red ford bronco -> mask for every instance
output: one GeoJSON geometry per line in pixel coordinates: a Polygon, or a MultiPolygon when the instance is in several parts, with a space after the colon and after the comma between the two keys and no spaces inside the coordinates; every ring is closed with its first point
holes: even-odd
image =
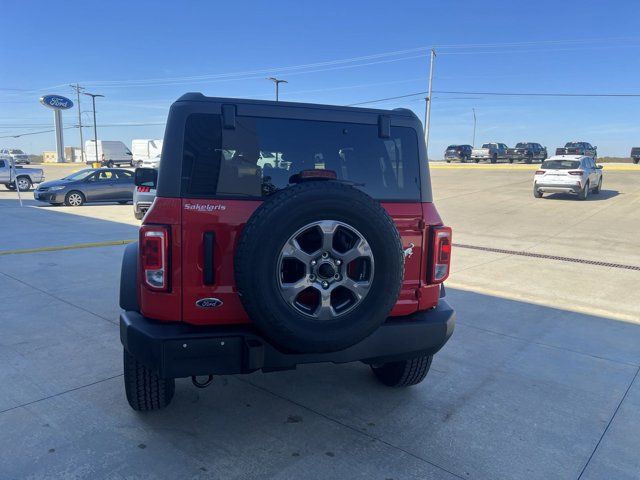
{"type": "MultiPolygon", "coordinates": [[[[429,170],[420,120],[409,110],[397,109],[392,111],[294,103],[215,98],[189,92],[172,105],[166,127],[161,163],[157,177],[157,196],[140,227],[139,242],[127,245],[122,266],[120,298],[120,333],[124,351],[124,380],[127,399],[134,410],[150,410],[166,407],[174,394],[175,378],[191,377],[196,386],[206,386],[214,376],[291,369],[303,363],[361,361],[369,365],[377,378],[389,387],[419,384],[427,374],[434,354],[445,344],[454,330],[455,313],[445,300],[443,282],[448,277],[451,253],[451,228],[444,226],[432,201],[429,170]]],[[[149,185],[148,171],[137,169],[136,183],[149,185]]]]}

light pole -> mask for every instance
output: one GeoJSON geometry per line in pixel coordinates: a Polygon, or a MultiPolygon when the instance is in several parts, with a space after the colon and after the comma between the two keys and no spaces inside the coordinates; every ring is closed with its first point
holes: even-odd
{"type": "Polygon", "coordinates": [[[425,129],[424,133],[427,152],[428,156],[429,139],[430,123],[431,108],[432,98],[432,86],[433,76],[434,60],[436,56],[435,49],[431,49],[430,58],[429,80],[428,85],[428,95],[426,99],[425,124],[425,129]]]}
{"type": "Polygon", "coordinates": [[[279,101],[279,84],[282,83],[288,83],[288,81],[280,79],[278,79],[274,77],[268,77],[267,80],[274,82],[275,86],[275,91],[276,101],[279,101]]]}
{"type": "Polygon", "coordinates": [[[473,116],[473,138],[472,147],[475,147],[476,129],[476,117],[475,108],[472,108],[473,116]]]}
{"type": "Polygon", "coordinates": [[[80,95],[84,89],[84,87],[79,86],[79,83],[74,85],[68,85],[76,91],[77,97],[78,119],[79,131],[80,139],[81,159],[82,163],[86,161],[84,148],[83,131],[81,112],[80,95]]]}
{"type": "Polygon", "coordinates": [[[92,97],[93,116],[94,130],[94,136],[95,158],[95,162],[99,162],[98,157],[97,134],[96,111],[95,105],[95,101],[96,97],[104,97],[104,95],[99,94],[95,94],[83,92],[86,95],[92,97]]]}

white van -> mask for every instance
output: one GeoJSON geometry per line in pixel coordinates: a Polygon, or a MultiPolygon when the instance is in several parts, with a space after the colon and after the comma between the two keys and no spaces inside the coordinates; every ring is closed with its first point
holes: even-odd
{"type": "Polygon", "coordinates": [[[98,157],[96,160],[96,152],[94,139],[85,141],[85,152],[87,160],[87,164],[92,164],[96,162],[108,167],[127,165],[134,166],[133,157],[132,153],[122,141],[111,141],[97,140],[97,151],[98,157]]]}
{"type": "Polygon", "coordinates": [[[161,153],[163,141],[162,139],[134,139],[132,142],[133,161],[136,166],[141,166],[143,161],[158,157],[161,153]]]}

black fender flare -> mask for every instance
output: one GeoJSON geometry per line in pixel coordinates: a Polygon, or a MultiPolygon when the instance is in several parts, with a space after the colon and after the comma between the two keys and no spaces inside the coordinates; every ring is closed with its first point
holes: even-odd
{"type": "Polygon", "coordinates": [[[125,249],[122,262],[120,282],[120,289],[119,304],[122,309],[126,311],[140,311],[138,296],[138,242],[134,242],[127,245],[125,249]]]}

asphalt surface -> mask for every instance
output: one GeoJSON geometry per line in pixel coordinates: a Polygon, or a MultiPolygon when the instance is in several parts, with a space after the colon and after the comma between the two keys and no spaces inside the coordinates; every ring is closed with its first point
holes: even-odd
{"type": "MultiPolygon", "coordinates": [[[[0,296],[3,305],[0,314],[0,478],[326,478],[401,479],[504,478],[635,479],[640,477],[640,379],[640,325],[640,271],[525,256],[526,252],[640,266],[640,170],[605,171],[604,192],[584,202],[560,194],[533,199],[530,169],[501,167],[496,169],[437,165],[431,170],[436,204],[445,222],[453,227],[455,248],[447,296],[459,315],[453,338],[437,356],[426,380],[418,386],[400,391],[379,386],[364,364],[302,366],[295,371],[216,378],[212,387],[199,391],[186,379],[178,380],[174,402],[164,411],[138,415],[128,407],[122,386],[117,297],[122,245],[8,255],[13,250],[134,239],[138,232],[131,205],[90,205],[79,208],[41,206],[28,197],[20,209],[15,192],[0,191],[0,296]],[[486,247],[517,253],[498,253],[477,249],[486,247]]],[[[62,175],[68,167],[47,167],[47,179],[62,175]]]]}

